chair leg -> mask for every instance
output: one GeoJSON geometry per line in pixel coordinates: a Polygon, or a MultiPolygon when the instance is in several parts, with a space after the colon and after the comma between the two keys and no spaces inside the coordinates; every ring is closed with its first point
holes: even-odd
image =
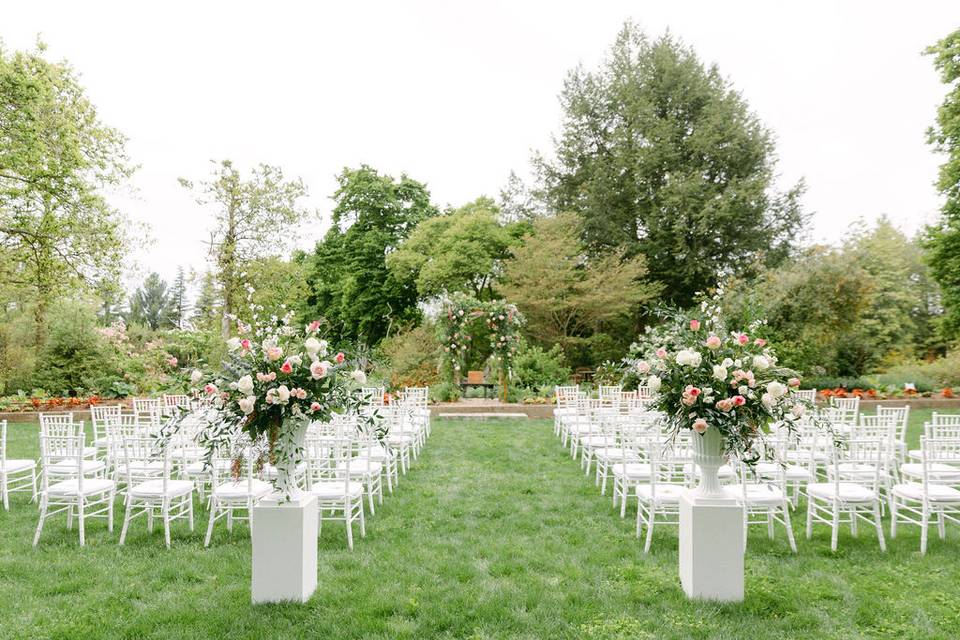
{"type": "Polygon", "coordinates": [[[649,552],[652,542],[652,537],[655,520],[655,505],[650,504],[647,514],[647,531],[644,552],[645,554],[649,552]]]}
{"type": "Polygon", "coordinates": [[[108,532],[112,533],[114,524],[114,510],[115,494],[114,490],[109,491],[108,500],[107,514],[108,524],[108,532]]]}
{"type": "Polygon", "coordinates": [[[890,534],[891,539],[895,539],[897,534],[898,514],[898,506],[895,498],[891,494],[890,501],[890,511],[891,515],[890,534]]]}
{"type": "Polygon", "coordinates": [[[130,522],[132,509],[132,500],[128,492],[125,502],[125,513],[120,536],[119,545],[122,546],[125,544],[125,538],[127,534],[128,528],[130,522]]]}
{"type": "MultiPolygon", "coordinates": [[[[352,552],[353,546],[353,538],[352,525],[353,515],[349,497],[346,497],[344,504],[344,516],[347,532],[348,547],[352,552]]],[[[362,502],[362,497],[361,499],[360,504],[361,514],[363,509],[362,502]]]]}
{"type": "Polygon", "coordinates": [[[882,522],[881,523],[880,502],[878,499],[873,506],[873,512],[876,530],[881,551],[886,552],[886,546],[884,538],[882,522]]]}
{"type": "Polygon", "coordinates": [[[797,548],[794,536],[789,512],[790,510],[789,501],[785,501],[782,506],[782,509],[786,532],[791,549],[793,553],[797,553],[797,548]]]}
{"type": "Polygon", "coordinates": [[[0,496],[2,496],[2,501],[4,510],[9,511],[8,486],[7,478],[6,474],[0,474],[0,496]]]}
{"type": "Polygon", "coordinates": [[[168,498],[164,498],[162,502],[162,515],[164,527],[164,533],[166,548],[169,549],[171,545],[170,526],[170,518],[169,514],[170,508],[170,503],[168,498]]]}
{"type": "Polygon", "coordinates": [[[218,507],[218,502],[216,498],[211,495],[211,504],[209,512],[209,519],[207,531],[205,537],[204,546],[209,548],[218,507]]]}
{"type": "Polygon", "coordinates": [[[39,541],[42,531],[47,510],[47,504],[48,500],[45,494],[41,496],[40,516],[33,543],[33,546],[36,547],[39,541]]]}
{"type": "Polygon", "coordinates": [[[839,530],[839,504],[834,500],[832,511],[832,522],[831,545],[831,550],[835,552],[837,550],[839,530]]]}
{"type": "MultiPolygon", "coordinates": [[[[195,531],[194,520],[194,515],[193,498],[192,494],[188,496],[188,518],[189,528],[191,533],[195,531]]],[[[252,518],[252,511],[251,513],[251,520],[252,518]]]]}
{"type": "Polygon", "coordinates": [[[85,546],[85,502],[82,496],[80,496],[78,504],[79,538],[81,547],[85,546]]]}
{"type": "Polygon", "coordinates": [[[928,537],[929,515],[929,508],[925,502],[922,507],[921,526],[921,553],[922,555],[926,553],[928,537]]]}
{"type": "Polygon", "coordinates": [[[365,516],[363,508],[362,499],[359,505],[359,516],[361,535],[362,538],[365,538],[365,516]]]}
{"type": "Polygon", "coordinates": [[[938,529],[939,539],[944,540],[946,535],[944,514],[941,509],[938,513],[938,529]]]}

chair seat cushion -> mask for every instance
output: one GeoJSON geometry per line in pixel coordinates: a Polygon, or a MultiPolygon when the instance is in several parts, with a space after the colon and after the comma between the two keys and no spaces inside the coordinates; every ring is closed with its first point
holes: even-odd
{"type": "MultiPolygon", "coordinates": [[[[349,466],[349,472],[351,476],[358,476],[365,475],[376,476],[382,474],[383,464],[371,459],[368,464],[367,458],[358,457],[350,459],[349,466]]],[[[337,471],[341,472],[347,469],[347,462],[337,464],[337,471]]]]}
{"type": "MultiPolygon", "coordinates": [[[[928,484],[927,489],[927,496],[930,502],[939,503],[947,503],[960,504],[960,490],[947,485],[928,484]]],[[[924,497],[924,486],[920,483],[909,482],[895,485],[892,490],[896,496],[916,501],[922,501],[924,497]]]]}
{"type": "MultiPolygon", "coordinates": [[[[85,478],[83,484],[83,489],[82,493],[84,496],[95,495],[105,493],[113,489],[116,485],[112,480],[96,478],[85,478]]],[[[79,489],[79,483],[78,479],[71,479],[58,482],[49,486],[46,492],[52,496],[76,496],[80,494],[79,489]]]]}
{"type": "Polygon", "coordinates": [[[330,481],[314,482],[310,490],[319,500],[326,500],[343,499],[345,496],[345,491],[352,498],[360,497],[363,493],[363,485],[359,482],[351,481],[345,486],[345,482],[338,480],[330,481]]]}
{"type": "Polygon", "coordinates": [[[272,484],[258,479],[252,479],[248,487],[247,479],[242,479],[235,482],[233,481],[223,483],[216,486],[213,491],[214,495],[219,498],[236,498],[257,497],[262,496],[272,491],[272,484]]]}
{"type": "Polygon", "coordinates": [[[661,484],[659,483],[655,485],[655,492],[653,486],[644,484],[637,486],[636,491],[639,498],[645,502],[649,502],[653,501],[659,504],[678,504],[680,496],[686,490],[685,486],[672,484],[661,484]]]}
{"type": "MultiPolygon", "coordinates": [[[[953,484],[960,483],[960,468],[941,463],[928,463],[928,476],[931,481],[939,483],[953,484]]],[[[921,479],[923,474],[923,467],[922,463],[905,463],[899,468],[903,476],[914,478],[921,479]]]]}
{"type": "MultiPolygon", "coordinates": [[[[130,466],[130,471],[133,476],[154,476],[158,474],[163,474],[164,470],[164,463],[161,461],[135,461],[130,466]]],[[[115,467],[121,479],[125,479],[127,472],[127,463],[121,463],[115,467]]]]}
{"type": "MultiPolygon", "coordinates": [[[[859,484],[847,482],[839,482],[839,498],[842,502],[859,503],[870,503],[877,499],[876,493],[870,489],[859,484]]],[[[811,496],[822,499],[832,500],[835,496],[835,485],[831,482],[824,483],[811,483],[807,485],[807,493],[811,496]]]]}
{"type": "MultiPolygon", "coordinates": [[[[73,460],[63,460],[53,464],[48,467],[48,471],[52,474],[57,475],[75,475],[77,472],[77,463],[73,460]]],[[[100,472],[105,469],[106,465],[103,461],[95,460],[84,460],[82,463],[82,470],[84,475],[100,472]]]]}
{"type": "Polygon", "coordinates": [[[186,480],[169,480],[167,483],[167,489],[166,494],[164,494],[163,479],[151,480],[140,483],[129,489],[129,493],[136,497],[159,497],[165,495],[170,496],[176,496],[185,495],[191,493],[193,489],[193,482],[186,480]]]}
{"type": "Polygon", "coordinates": [[[781,505],[786,499],[781,489],[773,485],[760,483],[747,483],[745,486],[746,493],[744,499],[744,485],[740,484],[734,484],[723,488],[727,494],[741,502],[745,500],[748,505],[781,505]]]}
{"type": "Polygon", "coordinates": [[[802,466],[794,464],[787,464],[783,467],[778,463],[768,463],[757,463],[756,468],[757,474],[764,478],[771,478],[775,477],[782,472],[787,481],[808,481],[813,479],[813,474],[806,468],[802,466]]]}
{"type": "Polygon", "coordinates": [[[649,464],[645,463],[636,462],[634,463],[628,463],[624,464],[620,463],[612,465],[611,472],[616,476],[623,476],[629,478],[649,478],[651,474],[651,468],[649,464]]]}
{"type": "MultiPolygon", "coordinates": [[[[275,479],[278,475],[277,469],[273,464],[265,464],[262,471],[264,477],[270,479],[275,479]]],[[[306,472],[308,468],[307,462],[302,462],[297,464],[294,473],[299,476],[306,472]]]]}
{"type": "Polygon", "coordinates": [[[7,459],[0,468],[1,472],[9,474],[22,472],[36,468],[36,461],[27,459],[7,459]]]}

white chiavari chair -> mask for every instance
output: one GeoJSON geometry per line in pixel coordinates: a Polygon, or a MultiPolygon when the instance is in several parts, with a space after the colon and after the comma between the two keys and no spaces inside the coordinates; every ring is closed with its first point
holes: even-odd
{"type": "Polygon", "coordinates": [[[891,538],[896,536],[898,524],[913,524],[921,527],[920,552],[925,555],[928,544],[928,529],[931,522],[935,522],[940,540],[945,539],[947,522],[960,525],[960,479],[953,475],[945,477],[941,469],[951,467],[960,457],[960,439],[936,439],[923,436],[921,440],[921,467],[920,480],[896,484],[891,491],[891,538]]]}
{"type": "Polygon", "coordinates": [[[9,510],[9,494],[17,492],[29,492],[31,496],[31,501],[35,501],[37,497],[37,464],[35,459],[12,459],[7,456],[7,435],[8,423],[4,419],[0,424],[0,496],[5,510],[9,510]]]}
{"type": "Polygon", "coordinates": [[[346,528],[348,547],[353,550],[353,522],[359,521],[361,537],[365,537],[365,525],[363,501],[364,485],[352,478],[350,466],[355,435],[339,426],[333,426],[331,430],[321,434],[307,432],[306,447],[308,454],[309,471],[307,475],[309,492],[317,497],[319,521],[318,535],[322,534],[323,520],[344,521],[346,528]]]}
{"type": "Polygon", "coordinates": [[[235,520],[246,520],[251,528],[254,515],[254,507],[272,491],[272,484],[257,477],[255,468],[257,455],[248,438],[241,436],[233,451],[215,452],[209,470],[211,481],[209,520],[204,542],[204,547],[209,547],[216,522],[222,518],[226,518],[228,532],[232,532],[235,520]]]}

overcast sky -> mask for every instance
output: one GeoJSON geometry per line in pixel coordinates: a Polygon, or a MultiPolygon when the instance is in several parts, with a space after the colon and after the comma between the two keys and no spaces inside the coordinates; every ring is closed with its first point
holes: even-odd
{"type": "Polygon", "coordinates": [[[40,33],[52,59],[65,58],[74,65],[104,121],[129,136],[129,154],[141,167],[133,181],[136,197],[116,196],[114,201],[131,220],[148,224],[150,241],[129,267],[130,280],[154,269],[170,280],[179,265],[202,270],[210,217],[177,182],[177,176],[200,179],[209,174],[209,159],[232,158],[241,168],[260,162],[280,165],[288,175],[302,177],[310,189],[309,205],[322,213],[298,241],[308,247],[326,230],[337,171],[364,162],[391,174],[405,173],[427,183],[437,204],[461,204],[483,194],[496,196],[512,170],[527,175],[531,149],[548,150],[561,118],[557,98],[566,72],[579,63],[594,68],[626,19],[632,19],[653,37],[668,29],[720,68],[776,136],[782,185],[807,180],[806,208],[814,213],[813,240],[838,241],[857,218],[871,220],[884,213],[910,233],[934,218],[940,202],[933,185],[939,160],[925,143],[925,132],[945,91],[922,49],[960,26],[960,2],[598,2],[358,2],[329,3],[241,2],[4,2],[0,14],[0,35],[9,49],[29,48],[40,33]]]}

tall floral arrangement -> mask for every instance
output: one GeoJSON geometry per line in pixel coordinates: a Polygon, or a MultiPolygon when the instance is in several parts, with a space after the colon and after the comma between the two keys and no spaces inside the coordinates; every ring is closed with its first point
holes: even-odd
{"type": "Polygon", "coordinates": [[[769,425],[777,421],[792,430],[812,407],[793,393],[801,384],[795,371],[779,365],[775,352],[765,339],[754,334],[762,326],[759,322],[744,330],[728,330],[721,321],[718,309],[706,301],[695,314],[676,314],[667,322],[662,334],[666,338],[658,345],[657,332],[645,335],[646,347],[642,356],[628,363],[656,394],[651,408],[663,412],[672,431],[691,430],[701,436],[714,429],[722,436],[723,453],[737,455],[746,462],[756,461],[758,454],[755,441],[762,439],[769,425]]]}
{"type": "MultiPolygon", "coordinates": [[[[319,334],[321,322],[314,321],[304,327],[292,324],[293,312],[288,312],[282,317],[272,316],[263,322],[254,314],[254,323],[249,325],[233,317],[238,333],[227,341],[227,353],[218,372],[209,377],[199,370],[193,372],[192,381],[199,388],[198,393],[206,410],[201,413],[204,424],[199,437],[209,464],[216,452],[229,448],[238,433],[245,432],[277,468],[276,489],[287,495],[294,491],[290,471],[303,458],[303,434],[312,420],[328,420],[333,412],[358,412],[362,404],[360,386],[366,382],[365,372],[353,366],[343,351],[335,352],[319,334]]],[[[178,426],[174,420],[166,435],[178,426]]]]}

